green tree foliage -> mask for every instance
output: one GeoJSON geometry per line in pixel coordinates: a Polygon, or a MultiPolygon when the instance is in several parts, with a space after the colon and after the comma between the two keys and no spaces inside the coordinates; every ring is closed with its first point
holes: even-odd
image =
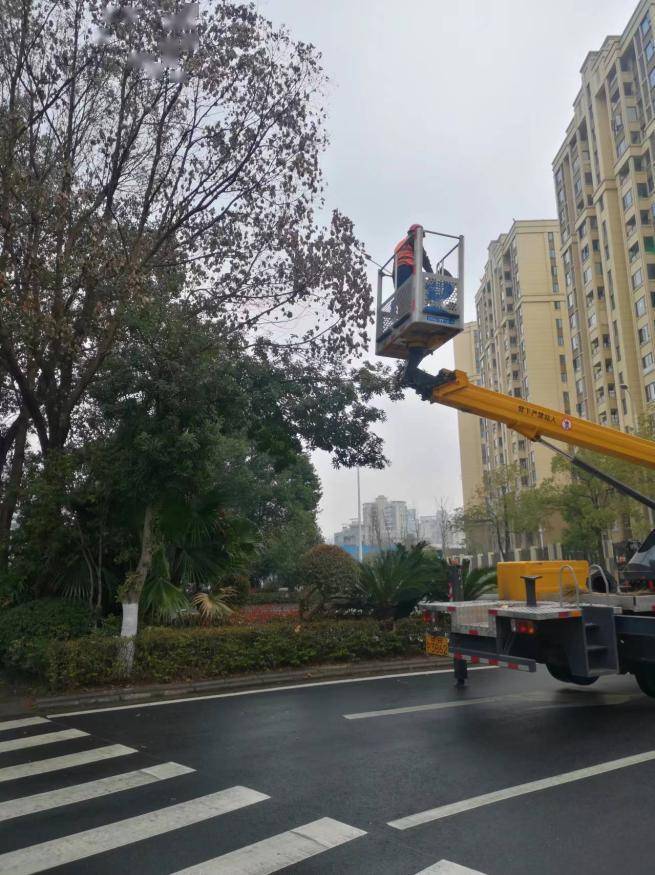
{"type": "Polygon", "coordinates": [[[511,546],[511,535],[520,524],[521,510],[516,485],[520,480],[520,473],[517,465],[503,466],[493,471],[485,471],[482,483],[476,493],[474,500],[468,506],[455,514],[454,522],[457,528],[463,530],[468,537],[472,530],[481,525],[487,525],[492,535],[494,546],[504,560],[508,557],[511,546]]]}
{"type": "MultiPolygon", "coordinates": [[[[553,462],[553,471],[566,473],[568,482],[561,483],[556,492],[556,499],[565,524],[562,542],[565,551],[581,553],[591,562],[604,565],[603,539],[621,514],[628,510],[629,500],[625,498],[612,487],[591,474],[577,468],[558,456],[553,462]]],[[[584,460],[609,473],[614,473],[619,465],[607,457],[581,450],[580,455],[584,460]]]]}
{"type": "Polygon", "coordinates": [[[337,465],[384,465],[381,441],[372,429],[384,416],[371,400],[392,390],[385,369],[351,362],[366,347],[371,301],[363,248],[348,219],[335,210],[325,228],[314,218],[324,206],[319,158],[326,141],[320,96],[326,83],[315,50],[273,27],[249,4],[221,3],[204,8],[199,50],[181,60],[183,78],[167,72],[157,79],[128,61],[131,48],[156,51],[161,12],[174,9],[173,0],[144,0],[138,22],[131,27],[117,15],[105,26],[100,0],[3,4],[0,19],[0,336],[0,567],[15,599],[54,590],[109,610],[117,594],[126,612],[149,586],[148,611],[169,613],[182,590],[212,592],[224,575],[242,570],[257,554],[269,576],[287,547],[296,555],[280,569],[289,580],[297,574],[296,557],[317,539],[314,517],[320,489],[305,454],[316,447],[328,451],[337,465]],[[100,41],[88,37],[95,23],[104,27],[100,41]]]}
{"type": "Polygon", "coordinates": [[[461,509],[454,514],[455,525],[465,532],[471,552],[482,552],[474,548],[480,538],[481,526],[490,532],[493,546],[505,562],[510,556],[512,535],[525,534],[535,536],[541,526],[547,526],[549,518],[559,510],[560,503],[557,485],[551,480],[543,481],[538,487],[520,488],[520,469],[518,465],[509,465],[484,474],[483,482],[477,491],[474,501],[465,509],[461,509]]]}

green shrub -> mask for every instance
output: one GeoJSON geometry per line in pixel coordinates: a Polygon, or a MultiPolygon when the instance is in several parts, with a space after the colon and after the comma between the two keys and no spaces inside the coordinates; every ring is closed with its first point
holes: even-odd
{"type": "MultiPolygon", "coordinates": [[[[192,629],[146,628],[137,638],[132,682],[162,682],[207,679],[249,671],[263,671],[322,662],[344,662],[416,654],[423,650],[423,624],[413,619],[399,622],[394,630],[385,630],[375,621],[321,621],[308,624],[278,623],[257,627],[196,628],[192,629]]],[[[116,662],[121,639],[95,635],[75,640],[50,642],[44,654],[33,658],[34,669],[53,690],[113,683],[121,679],[116,662]]]]}
{"type": "Polygon", "coordinates": [[[227,599],[230,605],[242,606],[248,602],[250,594],[250,579],[245,575],[235,573],[225,576],[221,581],[221,587],[232,588],[234,591],[234,595],[227,599]]]}
{"type": "Polygon", "coordinates": [[[275,591],[258,591],[251,592],[247,600],[249,604],[259,605],[260,604],[283,604],[296,603],[298,598],[297,595],[275,591]]]}
{"type": "Polygon", "coordinates": [[[360,573],[360,566],[346,551],[335,545],[320,544],[307,551],[300,561],[299,576],[304,588],[301,603],[301,610],[309,615],[319,613],[330,607],[335,598],[349,593],[356,587],[360,573]]]}
{"type": "Polygon", "coordinates": [[[85,603],[53,598],[45,598],[34,601],[26,602],[10,609],[0,615],[0,659],[4,658],[11,645],[22,640],[29,642],[45,639],[53,639],[62,640],[79,637],[88,634],[94,626],[94,613],[85,603]]]}

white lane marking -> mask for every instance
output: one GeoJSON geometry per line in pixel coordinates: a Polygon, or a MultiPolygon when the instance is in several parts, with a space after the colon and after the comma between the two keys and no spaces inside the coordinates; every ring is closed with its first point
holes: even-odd
{"type": "MultiPolygon", "coordinates": [[[[46,716],[52,719],[67,717],[81,716],[99,713],[155,707],[167,705],[227,698],[318,687],[388,680],[399,678],[445,674],[452,674],[453,668],[420,671],[324,681],[262,688],[225,693],[212,694],[152,702],[98,708],[50,714],[46,716]]],[[[496,666],[475,666],[469,667],[469,671],[496,669],[496,666]]]]}
{"type": "Polygon", "coordinates": [[[35,813],[79,802],[93,799],[193,772],[193,769],[172,762],[168,762],[146,768],[108,777],[93,781],[19,798],[0,803],[0,822],[35,813]]]}
{"type": "Polygon", "coordinates": [[[560,691],[543,690],[532,691],[526,690],[520,693],[440,702],[373,711],[344,714],[344,719],[355,720],[391,716],[424,711],[433,711],[514,700],[543,703],[530,710],[548,707],[557,708],[613,705],[624,704],[635,699],[644,699],[641,694],[603,694],[564,689],[560,691]]]}
{"type": "Polygon", "coordinates": [[[492,792],[428,810],[389,822],[388,825],[399,830],[403,830],[423,824],[512,798],[532,793],[650,761],[655,760],[655,749],[647,752],[602,763],[492,792]]]}
{"type": "Polygon", "coordinates": [[[260,875],[277,872],[286,867],[300,862],[366,834],[364,831],[326,817],[244,847],[194,866],[178,871],[175,875],[260,875]]]}
{"type": "Polygon", "coordinates": [[[30,762],[6,767],[0,769],[0,783],[88,764],[125,755],[137,753],[135,749],[119,744],[114,744],[73,754],[63,755],[34,762],[30,762]]]}
{"type": "Polygon", "coordinates": [[[504,696],[481,697],[473,699],[466,699],[441,702],[373,711],[344,714],[343,717],[348,720],[356,720],[380,717],[384,717],[419,712],[440,710],[505,701],[509,699],[520,699],[525,698],[525,694],[509,694],[504,696]]]}
{"type": "Polygon", "coordinates": [[[15,739],[0,741],[0,754],[6,752],[50,744],[88,736],[88,733],[77,729],[69,729],[15,739]]]}
{"type": "Polygon", "coordinates": [[[32,717],[30,718],[24,718],[1,722],[0,723],[0,732],[8,730],[21,728],[41,724],[50,723],[48,719],[41,717],[32,717]]]}
{"type": "Polygon", "coordinates": [[[433,865],[416,874],[418,875],[484,875],[484,873],[460,865],[444,859],[433,865]]]}
{"type": "Polygon", "coordinates": [[[0,855],[0,871],[5,875],[27,875],[88,858],[92,856],[207,820],[269,798],[263,794],[247,788],[237,786],[141,815],[0,855]]]}

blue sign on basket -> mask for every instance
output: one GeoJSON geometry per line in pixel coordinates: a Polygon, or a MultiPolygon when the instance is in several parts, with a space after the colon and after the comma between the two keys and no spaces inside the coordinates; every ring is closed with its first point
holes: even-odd
{"type": "Polygon", "coordinates": [[[454,293],[454,284],[440,280],[432,280],[427,282],[425,287],[426,295],[425,295],[427,303],[435,303],[447,300],[454,293]]]}

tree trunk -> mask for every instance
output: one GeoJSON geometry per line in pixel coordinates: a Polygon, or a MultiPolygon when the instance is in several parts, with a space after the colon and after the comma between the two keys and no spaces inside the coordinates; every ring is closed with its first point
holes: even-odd
{"type": "Polygon", "coordinates": [[[26,440],[28,429],[28,417],[25,412],[21,412],[17,424],[14,436],[12,459],[6,484],[0,505],[0,571],[6,571],[8,564],[11,527],[17,504],[24,466],[26,440]]]}
{"type": "Polygon", "coordinates": [[[123,587],[121,600],[122,608],[122,617],[121,636],[124,640],[120,649],[119,659],[122,673],[127,676],[131,674],[133,667],[135,651],[135,639],[138,629],[138,610],[141,593],[152,564],[153,548],[153,507],[149,505],[145,509],[142,537],[141,553],[136,570],[128,575],[123,587]]]}

